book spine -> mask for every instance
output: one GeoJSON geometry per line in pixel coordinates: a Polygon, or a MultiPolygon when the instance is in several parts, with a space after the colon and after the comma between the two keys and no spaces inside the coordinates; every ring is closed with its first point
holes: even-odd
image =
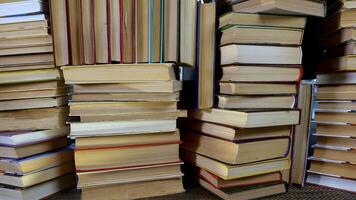
{"type": "Polygon", "coordinates": [[[110,0],[106,0],[106,5],[107,17],[106,15],[107,19],[107,35],[108,49],[107,47],[108,55],[108,63],[110,64],[112,63],[111,48],[111,13],[110,6],[111,8],[110,0]]]}
{"type": "Polygon", "coordinates": [[[93,64],[96,64],[96,50],[95,29],[94,31],[95,27],[95,21],[94,17],[95,13],[94,15],[95,10],[94,7],[95,5],[94,0],[91,0],[90,3],[90,8],[91,12],[90,19],[91,27],[90,31],[92,32],[92,36],[93,48],[92,54],[93,60],[93,64]]]}
{"type": "Polygon", "coordinates": [[[149,63],[152,63],[153,61],[153,54],[152,56],[153,50],[153,0],[149,0],[149,63]]]}
{"type": "Polygon", "coordinates": [[[123,39],[124,31],[124,24],[123,7],[123,0],[119,0],[119,4],[120,20],[120,63],[123,64],[124,62],[124,37],[123,39]]]}
{"type": "Polygon", "coordinates": [[[67,23],[67,28],[68,44],[68,52],[69,58],[68,57],[69,61],[68,59],[69,64],[73,65],[73,52],[72,54],[73,50],[72,41],[70,36],[71,34],[70,14],[69,5],[69,0],[66,0],[66,7],[67,13],[66,11],[67,23]]]}
{"type": "Polygon", "coordinates": [[[165,26],[165,0],[161,0],[161,23],[160,40],[160,63],[163,63],[164,61],[164,44],[165,40],[164,36],[165,26]]]}
{"type": "Polygon", "coordinates": [[[133,45],[133,50],[132,55],[133,53],[133,60],[131,60],[135,63],[137,63],[137,0],[133,0],[133,17],[134,19],[132,20],[133,26],[132,25],[133,29],[133,37],[134,37],[132,41],[133,42],[132,47],[133,45]]]}

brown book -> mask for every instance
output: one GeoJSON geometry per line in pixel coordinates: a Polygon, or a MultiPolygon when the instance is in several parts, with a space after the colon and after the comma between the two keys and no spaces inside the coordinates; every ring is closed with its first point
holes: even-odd
{"type": "Polygon", "coordinates": [[[235,25],[224,30],[223,30],[220,42],[220,45],[225,45],[237,43],[240,44],[262,44],[283,45],[301,45],[303,39],[303,35],[304,31],[302,29],[282,28],[274,27],[250,26],[235,25]]]}
{"type": "Polygon", "coordinates": [[[68,95],[69,89],[68,87],[58,87],[60,88],[36,90],[22,91],[7,91],[9,92],[4,91],[4,92],[0,90],[0,103],[1,104],[3,100],[11,100],[28,99],[47,98],[51,98],[68,95]]]}
{"type": "Polygon", "coordinates": [[[356,113],[355,113],[351,111],[344,111],[332,112],[328,111],[316,110],[315,115],[315,119],[313,120],[320,122],[338,123],[345,124],[356,124],[356,119],[355,117],[356,113]]]}
{"type": "Polygon", "coordinates": [[[354,28],[343,28],[334,33],[326,38],[322,38],[322,42],[320,44],[322,48],[337,46],[346,42],[356,41],[356,29],[354,28]]]}
{"type": "MultiPolygon", "coordinates": [[[[36,43],[28,42],[28,44],[16,45],[18,44],[13,45],[11,45],[15,43],[14,42],[5,46],[0,47],[0,56],[5,56],[21,54],[26,54],[45,53],[51,53],[53,52],[52,41],[46,37],[40,37],[43,38],[43,41],[38,41],[38,43],[36,43]]],[[[22,42],[26,42],[27,41],[19,40],[22,42]]],[[[37,39],[36,37],[35,41],[37,39]]]]}
{"type": "Polygon", "coordinates": [[[296,100],[294,96],[241,96],[219,95],[218,98],[218,107],[224,109],[291,109],[295,107],[296,100]]]}
{"type": "Polygon", "coordinates": [[[292,15],[307,15],[312,16],[325,17],[327,9],[326,8],[326,3],[320,1],[304,0],[299,0],[297,5],[293,0],[250,0],[246,1],[232,5],[232,10],[235,12],[259,13],[279,14],[292,15]]]}
{"type": "Polygon", "coordinates": [[[27,83],[40,82],[55,81],[60,79],[60,73],[58,69],[51,68],[53,69],[48,69],[28,70],[18,71],[4,72],[0,72],[0,84],[14,84],[27,83]]]}
{"type": "Polygon", "coordinates": [[[317,109],[326,111],[330,111],[334,110],[336,111],[340,110],[347,111],[351,111],[356,110],[356,104],[354,101],[350,100],[336,101],[338,102],[326,100],[320,100],[316,102],[318,103],[317,109]]]}
{"type": "Polygon", "coordinates": [[[316,144],[318,145],[327,146],[342,147],[347,148],[356,149],[355,139],[354,138],[338,136],[330,136],[318,135],[316,138],[316,144]]]}
{"type": "Polygon", "coordinates": [[[109,54],[109,40],[108,35],[109,37],[108,30],[108,8],[107,1],[105,0],[103,1],[93,1],[94,3],[93,8],[94,6],[94,11],[93,15],[94,19],[95,49],[96,63],[108,63],[110,55],[109,54]]]}
{"type": "Polygon", "coordinates": [[[83,53],[84,60],[84,64],[94,64],[96,63],[95,46],[95,42],[94,37],[95,39],[94,22],[94,18],[93,14],[94,6],[94,1],[90,0],[80,0],[81,4],[80,6],[81,8],[81,17],[80,22],[81,20],[81,25],[80,29],[81,35],[83,53]]]}
{"type": "Polygon", "coordinates": [[[236,179],[228,180],[224,180],[207,171],[203,169],[199,168],[198,173],[199,177],[200,177],[208,183],[209,183],[216,188],[222,189],[225,188],[240,187],[253,185],[269,183],[274,182],[279,182],[282,180],[282,176],[280,172],[276,172],[264,174],[248,177],[236,179]]]}
{"type": "Polygon", "coordinates": [[[54,64],[54,57],[52,53],[47,53],[43,54],[30,54],[20,55],[4,56],[0,57],[0,68],[14,66],[23,66],[44,65],[42,64],[47,65],[54,64]]]}
{"type": "Polygon", "coordinates": [[[317,158],[320,158],[332,160],[338,160],[345,161],[351,163],[356,163],[356,159],[355,152],[356,154],[356,149],[348,148],[342,148],[330,146],[316,145],[314,145],[314,151],[313,156],[317,158]]]}
{"type": "Polygon", "coordinates": [[[66,1],[64,0],[59,0],[55,1],[51,1],[50,3],[51,11],[51,19],[52,31],[54,47],[55,58],[55,62],[57,66],[61,66],[69,64],[69,54],[68,50],[69,48],[68,44],[67,25],[67,14],[66,16],[67,8],[66,1]]]}
{"type": "Polygon", "coordinates": [[[348,9],[344,10],[341,10],[337,12],[331,16],[326,19],[324,24],[321,29],[321,32],[322,36],[326,36],[339,30],[343,28],[347,28],[354,27],[356,23],[356,21],[353,16],[355,16],[356,12],[354,9],[348,9]]]}
{"type": "Polygon", "coordinates": [[[273,111],[240,111],[217,109],[212,109],[203,110],[195,111],[188,111],[188,117],[204,121],[241,128],[254,128],[271,126],[294,125],[299,124],[299,116],[300,112],[297,110],[273,111]]]}
{"type": "Polygon", "coordinates": [[[197,2],[195,1],[184,0],[180,2],[180,52],[179,54],[180,58],[180,62],[188,65],[194,67],[196,63],[196,37],[197,7],[197,2]]]}
{"type": "Polygon", "coordinates": [[[110,4],[109,8],[110,16],[109,20],[110,20],[109,30],[110,40],[110,50],[111,60],[113,61],[120,62],[121,56],[121,52],[120,29],[120,22],[121,24],[120,15],[120,0],[109,0],[109,4],[110,4]]]}
{"type": "Polygon", "coordinates": [[[21,38],[11,39],[9,38],[5,40],[0,40],[0,50],[5,49],[9,48],[9,49],[13,48],[28,47],[34,47],[39,46],[52,45],[52,37],[49,35],[45,35],[47,36],[26,36],[21,38]]]}
{"type": "Polygon", "coordinates": [[[70,51],[70,56],[71,64],[74,65],[79,65],[84,64],[84,56],[83,52],[84,50],[82,44],[81,29],[81,18],[80,11],[81,5],[81,0],[72,0],[67,2],[68,3],[67,7],[68,7],[67,13],[68,11],[68,27],[69,31],[70,51]]]}
{"type": "Polygon", "coordinates": [[[352,100],[356,99],[356,86],[354,85],[319,85],[318,88],[317,97],[316,95],[317,100],[352,100]]]}
{"type": "Polygon", "coordinates": [[[276,15],[258,14],[253,14],[237,12],[230,12],[224,15],[222,15],[219,19],[219,28],[224,29],[231,26],[235,25],[250,26],[256,26],[261,27],[259,26],[269,27],[290,28],[305,29],[306,19],[305,17],[287,16],[276,15]]]}
{"type": "Polygon", "coordinates": [[[120,6],[122,6],[122,8],[120,7],[122,15],[120,15],[120,27],[121,41],[123,41],[119,44],[121,45],[120,49],[122,57],[120,58],[121,63],[134,63],[135,61],[135,49],[134,45],[135,41],[134,32],[135,27],[134,25],[135,19],[134,4],[132,0],[120,0],[120,6]]]}
{"type": "Polygon", "coordinates": [[[179,9],[179,1],[177,0],[165,0],[164,3],[165,8],[164,9],[165,13],[164,20],[165,24],[164,25],[165,30],[164,31],[164,62],[177,62],[178,60],[178,43],[179,31],[178,27],[179,9]]]}
{"type": "Polygon", "coordinates": [[[204,135],[197,132],[187,131],[182,133],[182,137],[183,143],[181,147],[186,150],[194,152],[208,157],[219,161],[233,165],[238,165],[255,162],[285,157],[288,153],[289,149],[289,138],[280,138],[251,141],[236,141],[232,142],[204,135]],[[222,148],[225,151],[221,151],[222,148]]]}
{"type": "Polygon", "coordinates": [[[315,82],[319,85],[330,85],[351,84],[355,84],[356,82],[356,73],[352,72],[347,72],[349,73],[337,73],[319,74],[317,76],[317,82],[315,82]]]}
{"type": "Polygon", "coordinates": [[[215,23],[216,7],[215,3],[208,3],[206,4],[199,4],[198,8],[199,10],[200,16],[198,16],[200,27],[198,27],[198,36],[199,40],[198,44],[197,67],[199,68],[198,83],[198,103],[197,107],[200,109],[205,109],[213,107],[214,99],[214,83],[215,49],[215,23]]]}
{"type": "Polygon", "coordinates": [[[273,138],[280,137],[287,137],[290,135],[291,129],[289,126],[280,126],[272,127],[258,128],[238,129],[233,127],[222,125],[190,119],[183,121],[183,127],[192,130],[203,133],[210,136],[219,138],[224,139],[230,141],[253,140],[273,138]]]}
{"type": "Polygon", "coordinates": [[[148,63],[149,61],[149,34],[150,36],[149,29],[149,21],[150,17],[149,6],[149,0],[139,0],[141,1],[137,1],[137,50],[136,48],[137,54],[137,62],[140,63],[148,63]]]}
{"type": "Polygon", "coordinates": [[[251,45],[247,45],[231,44],[233,45],[228,45],[220,47],[221,53],[221,65],[229,65],[238,63],[241,64],[273,64],[277,65],[280,64],[300,65],[302,60],[302,51],[300,47],[263,46],[251,45]]]}
{"type": "MultiPolygon", "coordinates": [[[[178,101],[179,99],[179,93],[110,93],[106,94],[104,93],[100,93],[98,94],[72,94],[71,97],[71,101],[85,102],[92,101],[146,101],[151,102],[156,101],[160,102],[173,101],[178,101]]],[[[1,96],[0,99],[1,101],[1,96]]]]}
{"type": "Polygon", "coordinates": [[[48,27],[48,20],[44,19],[40,20],[28,21],[25,21],[12,23],[8,23],[0,24],[0,29],[4,31],[15,31],[32,29],[37,28],[43,28],[48,27]]]}
{"type": "Polygon", "coordinates": [[[246,83],[238,83],[224,82],[220,82],[219,85],[220,86],[219,91],[220,94],[235,95],[279,95],[296,94],[297,92],[297,86],[296,84],[270,83],[254,83],[250,82],[246,83]]]}
{"type": "Polygon", "coordinates": [[[182,180],[181,178],[174,178],[176,179],[171,179],[154,181],[150,181],[137,183],[119,184],[115,184],[108,186],[99,187],[85,188],[82,191],[82,199],[89,200],[97,200],[95,199],[109,200],[116,197],[125,200],[145,198],[152,197],[168,195],[176,194],[177,193],[181,193],[185,191],[183,187],[182,180]],[[102,195],[106,193],[106,194],[110,193],[110,195],[102,195]]]}
{"type": "Polygon", "coordinates": [[[47,81],[43,82],[38,82],[26,83],[10,84],[2,85],[0,88],[0,93],[10,93],[15,92],[13,93],[20,92],[27,92],[41,90],[47,90],[61,88],[65,87],[64,83],[61,81],[47,81]]]}
{"type": "Polygon", "coordinates": [[[354,179],[356,178],[356,174],[352,172],[356,171],[356,164],[346,163],[345,161],[331,160],[312,157],[308,159],[312,160],[311,161],[311,165],[309,171],[309,172],[313,172],[323,174],[328,174],[348,179],[354,179]]]}
{"type": "Polygon", "coordinates": [[[356,138],[356,131],[355,133],[356,128],[355,126],[349,125],[332,124],[320,123],[316,123],[316,135],[335,136],[340,136],[356,138]]]}
{"type": "Polygon", "coordinates": [[[11,100],[0,100],[0,111],[7,111],[16,110],[29,109],[46,108],[59,107],[67,105],[68,101],[68,97],[66,96],[59,96],[57,97],[36,98],[21,99],[11,100]]]}
{"type": "Polygon", "coordinates": [[[26,130],[34,130],[49,129],[62,127],[66,125],[67,118],[68,114],[68,108],[64,107],[59,108],[55,108],[35,109],[24,110],[12,111],[6,111],[0,112],[0,130],[3,131],[26,130]]]}
{"type": "Polygon", "coordinates": [[[149,56],[150,62],[156,63],[160,62],[163,55],[161,55],[161,30],[162,26],[161,11],[163,5],[161,4],[162,0],[149,0],[152,1],[152,8],[151,12],[152,16],[152,20],[151,18],[152,24],[150,28],[150,34],[152,34],[150,38],[150,47],[149,56]]]}

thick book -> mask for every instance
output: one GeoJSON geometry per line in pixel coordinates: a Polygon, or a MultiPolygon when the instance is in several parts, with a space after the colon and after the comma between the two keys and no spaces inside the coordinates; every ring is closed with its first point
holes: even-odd
{"type": "Polygon", "coordinates": [[[241,96],[219,95],[218,98],[218,107],[224,109],[293,109],[295,106],[296,101],[295,96],[241,96]]]}
{"type": "Polygon", "coordinates": [[[182,137],[183,143],[181,146],[183,149],[197,153],[222,162],[234,165],[250,163],[273,159],[285,157],[288,154],[290,141],[289,137],[281,138],[268,139],[247,141],[235,141],[233,142],[224,140],[201,134],[201,133],[190,131],[182,131],[182,137]],[[221,152],[220,149],[224,149],[224,152],[221,152]]]}
{"type": "Polygon", "coordinates": [[[317,76],[317,80],[316,84],[319,85],[339,85],[343,84],[346,85],[351,84],[355,84],[356,82],[356,73],[354,72],[344,72],[342,73],[337,73],[319,74],[317,76]]]}
{"type": "Polygon", "coordinates": [[[335,123],[339,123],[347,125],[348,124],[356,124],[356,120],[355,116],[356,114],[354,111],[350,110],[337,110],[336,112],[332,110],[315,110],[315,116],[314,120],[318,122],[335,123]]]}
{"type": "Polygon", "coordinates": [[[253,26],[235,25],[223,30],[222,29],[222,34],[220,42],[220,45],[237,44],[235,43],[242,44],[261,44],[282,45],[301,45],[303,39],[303,35],[304,31],[302,29],[284,28],[273,27],[253,26]]]}
{"type": "Polygon", "coordinates": [[[234,25],[249,26],[268,27],[289,28],[304,29],[305,27],[306,21],[306,17],[286,16],[271,15],[261,14],[256,14],[242,13],[230,12],[221,16],[219,19],[219,27],[220,29],[224,29],[234,25]]]}
{"type": "Polygon", "coordinates": [[[317,144],[313,146],[314,151],[313,156],[317,158],[322,158],[332,160],[340,160],[345,161],[351,163],[356,163],[356,159],[355,156],[356,150],[355,148],[345,147],[331,146],[323,145],[319,145],[317,144]]]}
{"type": "Polygon", "coordinates": [[[278,126],[274,127],[256,128],[241,129],[223,125],[195,120],[190,119],[183,121],[183,125],[184,129],[191,130],[203,133],[206,135],[230,141],[258,140],[263,139],[282,137],[289,137],[291,130],[291,126],[278,126]]]}
{"type": "Polygon", "coordinates": [[[48,13],[48,2],[39,0],[25,0],[23,1],[2,1],[0,5],[0,8],[1,12],[0,17],[12,16],[21,15],[27,15],[41,13],[48,13]]]}
{"type": "Polygon", "coordinates": [[[329,123],[331,124],[323,123],[316,123],[316,131],[315,135],[335,136],[339,136],[349,138],[347,137],[356,138],[356,131],[355,133],[356,127],[349,124],[350,125],[339,124],[335,124],[329,123]]]}
{"type": "Polygon", "coordinates": [[[322,158],[310,157],[309,159],[311,162],[310,168],[307,172],[313,172],[321,174],[328,174],[348,179],[354,179],[356,178],[356,174],[352,172],[354,172],[356,168],[356,164],[354,163],[349,163],[345,161],[335,160],[326,159],[322,158]]]}
{"type": "Polygon", "coordinates": [[[299,15],[310,16],[325,17],[327,11],[326,7],[326,3],[321,1],[305,0],[299,0],[297,4],[294,0],[250,0],[232,5],[232,10],[235,12],[259,13],[277,14],[283,15],[299,15]]]}
{"type": "Polygon", "coordinates": [[[90,66],[86,65],[82,66],[68,66],[62,67],[64,78],[66,84],[82,84],[105,83],[118,83],[133,82],[156,81],[167,81],[176,80],[174,70],[172,64],[126,64],[122,65],[118,64],[111,64],[109,65],[94,65],[90,66]]]}
{"type": "Polygon", "coordinates": [[[69,148],[66,148],[58,150],[43,153],[28,157],[20,159],[0,158],[0,170],[2,171],[19,175],[28,174],[31,172],[39,171],[47,168],[57,166],[63,163],[66,163],[74,160],[74,155],[73,151],[69,148]]]}
{"type": "Polygon", "coordinates": [[[80,123],[70,123],[71,129],[71,136],[79,137],[98,136],[109,135],[107,134],[114,135],[139,134],[142,133],[167,132],[171,132],[176,130],[176,119],[158,119],[156,120],[143,120],[111,121],[96,122],[80,123]]]}
{"type": "Polygon", "coordinates": [[[41,183],[28,188],[15,188],[8,186],[4,186],[0,187],[0,198],[4,200],[29,200],[45,198],[46,197],[56,193],[60,191],[71,187],[75,185],[75,178],[73,174],[69,172],[69,174],[50,180],[46,182],[41,183]]]}
{"type": "Polygon", "coordinates": [[[247,83],[239,82],[220,82],[219,85],[219,92],[220,94],[231,95],[251,95],[251,97],[255,95],[292,95],[290,94],[296,95],[297,93],[297,85],[292,83],[291,84],[287,83],[259,83],[245,82],[247,83]]]}
{"type": "Polygon", "coordinates": [[[338,11],[334,14],[326,19],[325,22],[321,28],[321,36],[325,36],[324,37],[333,33],[341,29],[345,28],[349,28],[354,27],[356,23],[356,19],[353,18],[353,17],[356,13],[355,9],[345,9],[347,10],[342,10],[338,11]]]}
{"type": "Polygon", "coordinates": [[[237,82],[248,83],[250,82],[255,84],[260,83],[282,83],[295,82],[299,82],[302,76],[303,72],[302,68],[298,65],[293,66],[283,66],[285,65],[277,66],[266,66],[258,65],[254,66],[248,65],[249,66],[243,65],[229,65],[222,67],[222,76],[219,82],[237,82]]]}
{"type": "Polygon", "coordinates": [[[20,175],[9,174],[7,173],[0,174],[0,184],[4,184],[16,187],[25,188],[27,188],[50,180],[64,175],[70,173],[74,170],[74,164],[73,162],[69,162],[63,164],[39,171],[33,172],[28,174],[20,175]]]}
{"type": "Polygon", "coordinates": [[[318,87],[318,91],[316,97],[317,100],[336,100],[340,101],[345,100],[352,100],[356,99],[356,86],[354,85],[319,85],[318,87]]]}
{"type": "Polygon", "coordinates": [[[317,66],[317,73],[321,74],[324,73],[343,72],[350,72],[355,71],[356,67],[356,56],[354,55],[348,55],[346,56],[340,57],[323,61],[317,66]]]}
{"type": "Polygon", "coordinates": [[[300,111],[296,110],[267,111],[239,111],[218,109],[214,108],[214,109],[203,110],[197,111],[189,111],[188,116],[192,118],[204,121],[241,128],[252,128],[273,126],[292,125],[299,124],[300,111]]]}
{"type": "Polygon", "coordinates": [[[26,70],[10,72],[0,72],[0,84],[10,84],[23,83],[42,82],[51,81],[60,79],[60,73],[58,69],[40,69],[36,70],[26,70]]]}
{"type": "Polygon", "coordinates": [[[81,36],[80,34],[80,39],[82,42],[83,50],[84,64],[95,64],[96,62],[95,39],[94,22],[93,24],[94,18],[93,14],[94,6],[94,1],[90,0],[80,0],[80,30],[81,36]]]}
{"type": "Polygon", "coordinates": [[[229,180],[224,180],[206,170],[200,168],[197,170],[200,178],[201,178],[212,185],[214,187],[218,189],[237,187],[251,186],[252,185],[262,184],[274,182],[274,183],[281,182],[282,180],[282,174],[279,172],[268,173],[254,176],[229,180]]]}
{"type": "Polygon", "coordinates": [[[70,46],[69,54],[70,60],[72,65],[79,65],[84,64],[84,55],[83,51],[84,51],[82,44],[83,43],[81,35],[82,28],[81,30],[81,19],[80,10],[79,12],[77,11],[81,9],[81,0],[72,0],[67,2],[67,8],[68,32],[69,48],[70,46]]]}
{"type": "Polygon", "coordinates": [[[110,56],[109,45],[109,40],[108,25],[109,21],[108,16],[108,7],[111,5],[107,3],[109,2],[107,1],[94,1],[93,7],[94,9],[93,18],[94,16],[94,32],[95,36],[94,39],[95,45],[95,49],[96,63],[109,63],[110,56]]]}
{"type": "Polygon", "coordinates": [[[136,18],[135,13],[135,1],[129,0],[120,0],[119,2],[120,14],[120,54],[121,54],[120,58],[120,62],[123,63],[133,63],[136,61],[135,56],[136,55],[135,51],[135,22],[136,18]]]}
{"type": "Polygon", "coordinates": [[[336,176],[327,174],[311,173],[311,171],[308,175],[306,182],[310,184],[312,184],[320,186],[328,187],[341,190],[347,191],[355,193],[356,191],[356,181],[351,179],[345,179],[341,177],[336,176]]]}
{"type": "Polygon", "coordinates": [[[0,131],[8,131],[29,130],[40,130],[57,128],[62,127],[66,125],[67,118],[69,111],[67,107],[63,107],[59,108],[50,108],[34,109],[11,111],[6,111],[0,112],[0,131]]]}
{"type": "Polygon", "coordinates": [[[206,170],[225,180],[230,180],[264,174],[273,172],[277,172],[282,170],[289,169],[289,160],[285,158],[248,164],[238,165],[231,165],[217,161],[201,155],[185,150],[181,150],[181,157],[184,161],[206,170]]]}
{"type": "Polygon", "coordinates": [[[134,145],[100,148],[76,149],[74,153],[75,157],[75,163],[77,172],[84,172],[102,170],[120,169],[124,168],[146,166],[155,165],[174,163],[180,162],[179,159],[179,140],[174,142],[170,142],[158,144],[152,144],[134,145]]]}
{"type": "Polygon", "coordinates": [[[97,200],[95,199],[109,200],[113,198],[113,197],[117,197],[123,200],[137,199],[144,198],[160,196],[176,194],[177,193],[181,193],[185,192],[182,182],[182,178],[175,178],[171,179],[161,180],[142,182],[138,183],[118,184],[114,184],[109,186],[85,188],[82,191],[82,198],[88,200],[97,200]],[[111,195],[102,195],[109,193],[111,195]]]}
{"type": "Polygon", "coordinates": [[[183,175],[180,170],[181,164],[183,163],[174,163],[172,164],[166,164],[149,166],[141,167],[128,168],[112,170],[107,170],[91,172],[83,172],[77,173],[78,177],[78,188],[84,188],[95,187],[115,184],[119,184],[136,183],[149,181],[169,179],[172,178],[179,178],[183,175]]]}
{"type": "Polygon", "coordinates": [[[64,0],[57,0],[55,1],[50,1],[51,15],[51,22],[53,41],[54,50],[55,58],[55,62],[57,66],[61,66],[69,64],[69,51],[67,24],[67,2],[64,0]]]}
{"type": "Polygon", "coordinates": [[[325,48],[328,47],[334,47],[349,41],[355,41],[356,39],[356,29],[354,28],[345,28],[341,29],[329,36],[321,39],[321,47],[325,48]]]}
{"type": "Polygon", "coordinates": [[[286,193],[287,191],[286,187],[284,182],[279,183],[259,184],[253,186],[239,187],[235,187],[220,189],[216,188],[202,178],[199,178],[199,183],[201,186],[222,199],[226,200],[235,199],[239,199],[244,200],[260,198],[271,196],[279,194],[286,193]]]}
{"type": "Polygon", "coordinates": [[[221,58],[220,65],[243,64],[260,64],[291,65],[300,65],[302,61],[302,51],[300,47],[280,46],[270,46],[254,45],[249,45],[232,44],[220,47],[221,53],[221,58]]]}
{"type": "Polygon", "coordinates": [[[184,1],[180,1],[180,34],[179,32],[180,37],[179,41],[180,41],[179,57],[180,62],[189,66],[190,66],[194,67],[196,63],[196,33],[197,29],[196,25],[197,19],[197,1],[183,0],[184,1]]]}
{"type": "Polygon", "coordinates": [[[45,130],[25,131],[2,132],[0,132],[0,145],[5,146],[21,146],[28,145],[48,140],[61,137],[68,135],[69,131],[69,127],[61,127],[61,128],[45,130]]]}

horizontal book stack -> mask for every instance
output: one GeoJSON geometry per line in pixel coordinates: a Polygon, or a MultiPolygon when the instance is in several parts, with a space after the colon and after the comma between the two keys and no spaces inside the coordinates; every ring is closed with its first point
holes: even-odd
{"type": "Polygon", "coordinates": [[[196,12],[193,1],[163,0],[104,0],[100,1],[84,0],[51,0],[51,12],[56,62],[57,66],[72,65],[118,63],[152,63],[175,62],[179,60],[188,65],[195,65],[195,38],[196,12]],[[184,47],[184,50],[179,53],[179,46],[184,47]],[[179,11],[180,3],[182,9],[179,11]],[[179,31],[179,22],[181,29],[179,31]],[[177,57],[181,55],[180,59],[177,57]],[[178,12],[181,11],[182,15],[178,12]]]}
{"type": "Polygon", "coordinates": [[[70,109],[70,115],[71,137],[75,138],[75,164],[78,177],[78,188],[82,189],[82,199],[133,199],[165,195],[183,192],[182,175],[180,168],[179,150],[180,138],[176,123],[177,117],[185,117],[186,113],[176,109],[182,84],[176,80],[173,64],[110,64],[105,65],[68,66],[62,67],[66,84],[73,84],[73,91],[69,105],[70,109]]]}
{"type": "Polygon", "coordinates": [[[309,158],[311,165],[308,176],[307,182],[349,191],[356,192],[356,178],[354,172],[356,168],[356,143],[355,114],[356,106],[355,102],[356,98],[355,94],[356,90],[356,64],[355,66],[356,54],[354,43],[355,39],[354,28],[356,24],[356,3],[349,1],[342,1],[334,3],[330,1],[328,17],[325,21],[321,44],[324,49],[324,59],[320,64],[318,68],[319,73],[317,76],[317,107],[314,122],[316,125],[316,130],[313,134],[316,139],[316,143],[313,147],[313,156],[309,158]]]}
{"type": "Polygon", "coordinates": [[[0,4],[0,112],[0,172],[0,199],[40,199],[74,185],[74,177],[72,173],[74,167],[73,158],[73,152],[68,147],[70,142],[67,137],[69,130],[65,123],[68,115],[67,101],[68,89],[61,80],[60,70],[54,67],[51,36],[48,32],[48,22],[46,18],[48,7],[46,1],[28,0],[26,1],[6,1],[0,4]]]}

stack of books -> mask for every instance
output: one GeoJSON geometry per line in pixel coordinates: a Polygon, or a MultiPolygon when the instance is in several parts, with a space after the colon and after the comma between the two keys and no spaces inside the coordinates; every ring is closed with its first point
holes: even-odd
{"type": "MultiPolygon", "coordinates": [[[[219,18],[219,27],[222,32],[220,43],[220,61],[222,73],[219,83],[218,108],[194,111],[188,113],[189,120],[184,122],[182,153],[183,160],[195,166],[196,178],[202,186],[211,192],[224,199],[240,198],[245,199],[259,198],[286,192],[285,182],[289,179],[281,174],[289,174],[290,163],[291,135],[294,126],[300,123],[300,111],[296,109],[296,105],[299,85],[302,75],[302,55],[301,46],[306,19],[305,17],[282,15],[272,15],[249,13],[240,13],[236,8],[240,4],[234,4],[231,8],[235,11],[225,14],[219,18]]],[[[243,4],[251,1],[244,1],[243,4]]]]}
{"type": "Polygon", "coordinates": [[[356,3],[349,1],[342,1],[334,3],[331,0],[328,6],[329,11],[328,16],[323,27],[322,44],[325,52],[324,59],[320,64],[318,68],[317,83],[317,107],[314,122],[316,125],[316,130],[313,134],[316,138],[316,143],[313,147],[313,156],[309,158],[311,165],[308,176],[307,182],[320,185],[356,192],[356,177],[354,172],[356,169],[356,143],[355,139],[356,135],[355,123],[356,97],[356,53],[355,44],[356,8],[356,3]]]}
{"type": "Polygon", "coordinates": [[[73,160],[73,153],[68,147],[70,142],[67,137],[69,130],[65,123],[68,113],[67,103],[68,89],[61,80],[60,70],[54,67],[51,36],[48,32],[48,23],[46,16],[49,7],[45,1],[33,0],[26,1],[6,1],[0,4],[0,124],[0,181],[0,199],[37,199],[42,198],[74,185],[74,178],[72,172],[74,167],[73,160]]]}
{"type": "Polygon", "coordinates": [[[71,129],[70,136],[75,138],[75,164],[78,177],[78,188],[82,189],[82,199],[133,199],[165,195],[183,192],[182,175],[180,168],[181,162],[179,158],[179,152],[180,136],[176,124],[177,117],[185,117],[187,113],[176,109],[182,84],[176,80],[173,64],[109,64],[104,65],[67,66],[62,67],[66,84],[73,84],[73,91],[69,105],[70,109],[70,125],[71,129]],[[108,197],[102,195],[111,193],[108,197]]]}

